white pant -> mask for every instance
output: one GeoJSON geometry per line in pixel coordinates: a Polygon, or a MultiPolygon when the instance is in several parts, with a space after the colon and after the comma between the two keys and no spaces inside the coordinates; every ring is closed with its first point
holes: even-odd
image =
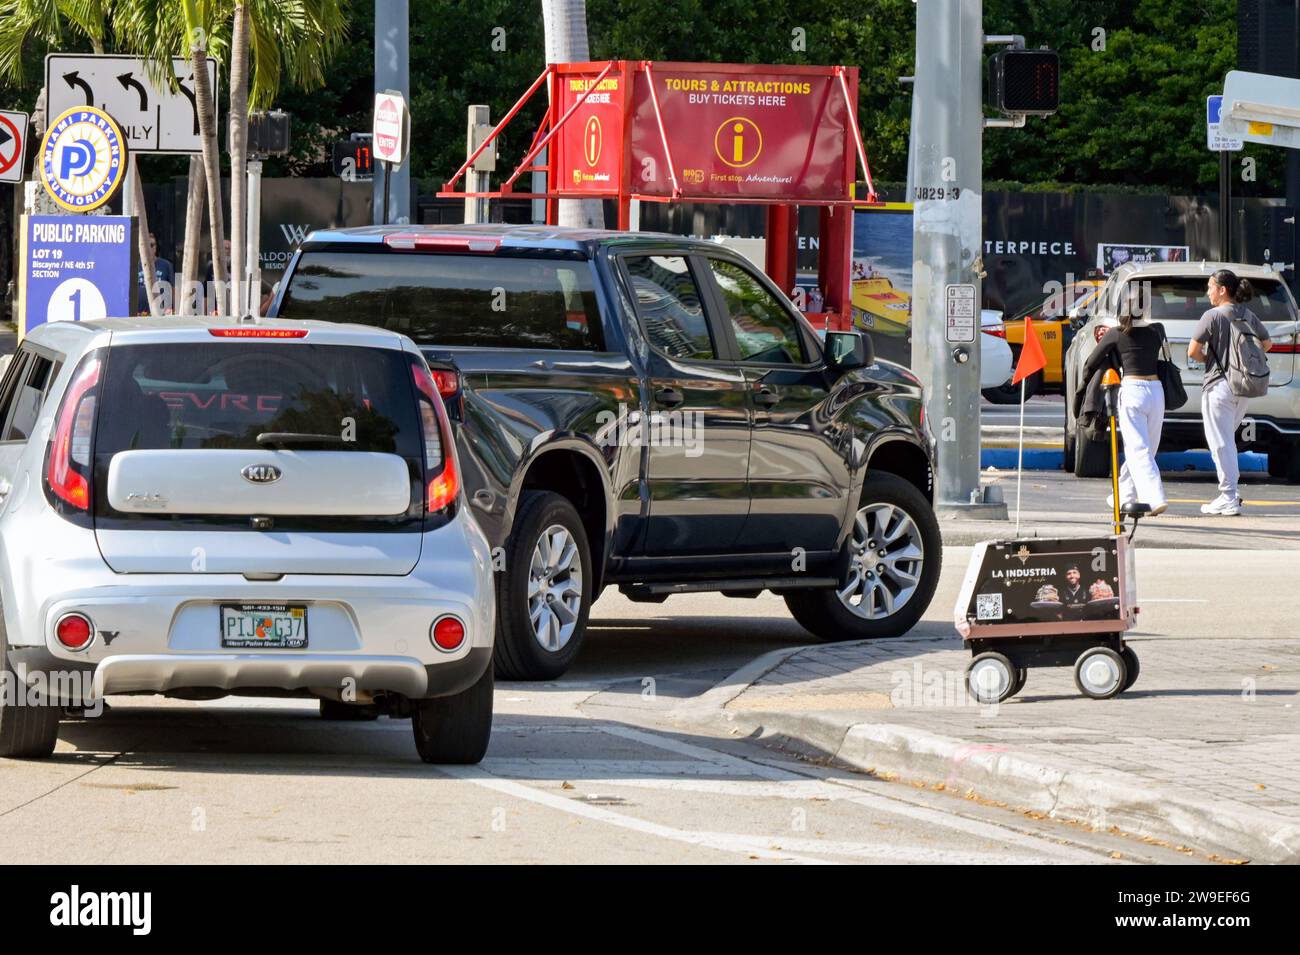
{"type": "Polygon", "coordinates": [[[1124,445],[1125,461],[1120,471],[1119,484],[1121,506],[1135,502],[1147,504],[1154,509],[1167,503],[1155,455],[1159,446],[1165,405],[1163,387],[1159,381],[1147,381],[1124,378],[1120,387],[1118,405],[1118,422],[1124,445]]]}
{"type": "Polygon", "coordinates": [[[1239,468],[1235,434],[1245,415],[1248,398],[1236,396],[1231,391],[1226,380],[1221,378],[1208,389],[1202,391],[1202,419],[1208,446],[1218,475],[1220,492],[1231,501],[1238,498],[1239,468]]]}

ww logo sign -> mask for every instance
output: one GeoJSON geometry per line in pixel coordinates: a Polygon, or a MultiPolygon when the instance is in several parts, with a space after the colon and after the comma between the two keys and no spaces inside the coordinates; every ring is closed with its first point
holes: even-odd
{"type": "Polygon", "coordinates": [[[281,224],[280,228],[284,237],[286,242],[295,247],[299,245],[303,242],[311,228],[308,224],[299,225],[297,224],[281,224]]]}

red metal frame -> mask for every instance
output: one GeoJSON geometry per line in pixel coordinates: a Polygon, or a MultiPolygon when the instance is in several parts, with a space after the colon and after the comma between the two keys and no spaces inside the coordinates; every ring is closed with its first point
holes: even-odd
{"type": "MultiPolygon", "coordinates": [[[[745,199],[686,193],[679,181],[654,82],[655,66],[675,73],[717,72],[720,64],[615,60],[583,63],[549,64],[473,153],[436,195],[440,198],[496,198],[545,199],[547,204],[547,223],[557,222],[558,200],[579,198],[616,199],[619,230],[630,228],[630,200],[661,203],[756,204],[770,207],[769,224],[780,224],[781,236],[769,235],[769,275],[784,287],[791,280],[795,255],[789,235],[794,210],[800,205],[821,207],[821,250],[818,278],[831,314],[828,326],[838,328],[851,327],[852,207],[878,203],[857,117],[857,70],[840,66],[830,67],[845,101],[854,148],[845,147],[842,198],[813,200],[745,199]],[[571,189],[558,181],[556,157],[549,154],[545,164],[531,165],[595,88],[614,70],[622,77],[624,98],[621,171],[617,190],[571,189]],[[522,160],[497,191],[477,192],[457,191],[456,185],[480,155],[515,117],[544,83],[548,86],[549,104],[522,160]],[[631,149],[633,84],[637,73],[646,74],[660,140],[672,184],[671,196],[646,195],[632,190],[631,149]],[[561,76],[585,74],[600,72],[563,114],[557,117],[561,76]],[[547,192],[515,192],[512,186],[525,171],[546,172],[547,192]],[[868,192],[865,201],[851,196],[857,164],[861,164],[868,192]],[[781,275],[770,275],[776,265],[781,275]]],[[[725,70],[740,75],[770,73],[777,69],[784,74],[827,76],[827,67],[727,64],[725,70]]]]}

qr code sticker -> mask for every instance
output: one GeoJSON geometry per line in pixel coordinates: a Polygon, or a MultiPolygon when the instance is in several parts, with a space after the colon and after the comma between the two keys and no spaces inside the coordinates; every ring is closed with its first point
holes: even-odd
{"type": "Polygon", "coordinates": [[[999,620],[1003,618],[1002,593],[993,593],[977,595],[976,614],[978,620],[999,620]]]}

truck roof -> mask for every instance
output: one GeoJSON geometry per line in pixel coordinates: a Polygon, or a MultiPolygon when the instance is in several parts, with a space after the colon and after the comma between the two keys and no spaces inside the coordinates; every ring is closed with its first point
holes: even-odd
{"type": "Polygon", "coordinates": [[[532,224],[491,224],[413,225],[385,225],[316,230],[309,234],[301,245],[305,248],[318,248],[334,244],[381,245],[407,237],[417,242],[421,237],[430,240],[453,240],[457,237],[497,242],[497,248],[540,249],[589,253],[594,247],[636,242],[640,244],[662,242],[677,245],[687,244],[702,248],[718,249],[717,243],[661,233],[579,228],[532,224]]]}

